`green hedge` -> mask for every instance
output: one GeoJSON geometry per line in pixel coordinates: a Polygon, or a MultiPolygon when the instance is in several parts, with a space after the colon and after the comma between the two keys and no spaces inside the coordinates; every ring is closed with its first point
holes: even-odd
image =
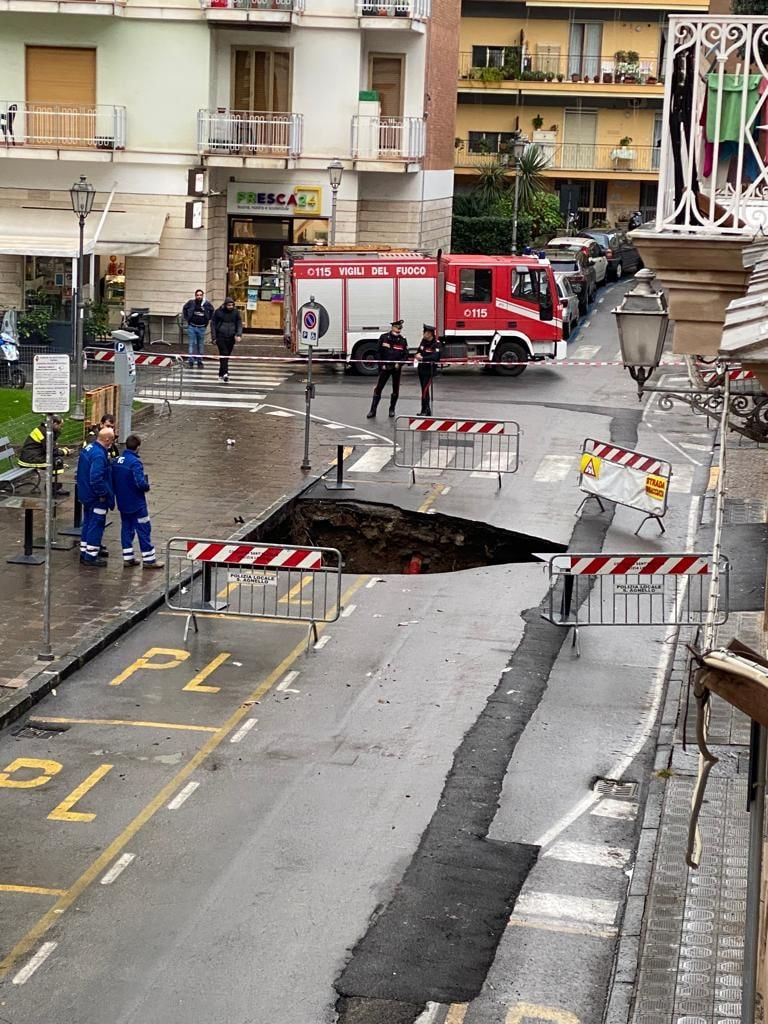
{"type": "Polygon", "coordinates": [[[453,216],[451,248],[452,252],[472,254],[510,254],[512,250],[512,222],[506,218],[490,216],[473,217],[453,216]]]}

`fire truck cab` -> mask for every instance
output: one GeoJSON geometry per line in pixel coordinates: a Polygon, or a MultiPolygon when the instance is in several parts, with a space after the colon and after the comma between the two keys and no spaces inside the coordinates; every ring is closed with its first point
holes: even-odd
{"type": "Polygon", "coordinates": [[[515,376],[523,372],[527,361],[564,358],[566,346],[562,335],[562,317],[553,270],[547,260],[538,256],[430,255],[424,252],[378,249],[371,251],[295,247],[288,250],[283,266],[286,342],[297,353],[305,350],[296,327],[300,309],[311,301],[319,306],[320,338],[313,351],[324,357],[342,360],[358,373],[376,373],[378,339],[396,319],[404,319],[404,333],[414,348],[420,339],[422,323],[434,323],[443,344],[443,359],[473,359],[491,364],[502,373],[515,376]]]}

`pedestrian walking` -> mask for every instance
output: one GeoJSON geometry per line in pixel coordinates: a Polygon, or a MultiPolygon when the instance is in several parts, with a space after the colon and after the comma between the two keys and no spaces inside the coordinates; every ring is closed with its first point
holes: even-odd
{"type": "Polygon", "coordinates": [[[241,340],[243,329],[242,318],[231,297],[227,297],[223,305],[214,312],[212,320],[213,339],[219,351],[220,356],[218,377],[223,382],[228,382],[229,357],[232,353],[235,344],[241,340]]]}
{"type": "MultiPolygon", "coordinates": [[[[46,425],[44,421],[39,426],[34,428],[24,441],[17,460],[20,466],[40,470],[45,470],[47,466],[46,435],[46,425]]],[[[70,454],[70,449],[56,443],[63,426],[62,416],[53,416],[52,420],[53,430],[53,489],[54,497],[62,498],[67,496],[71,493],[63,487],[59,479],[64,467],[64,458],[70,454]]]]}
{"type": "Polygon", "coordinates": [[[103,533],[106,525],[107,512],[115,508],[112,467],[108,452],[114,441],[114,431],[109,428],[101,428],[94,442],[89,442],[81,451],[78,462],[76,481],[78,496],[83,505],[80,560],[81,565],[91,568],[101,568],[107,565],[106,557],[107,553],[102,544],[103,533]]]}
{"type": "Polygon", "coordinates": [[[136,434],[130,434],[125,442],[125,450],[115,461],[112,468],[116,503],[121,517],[121,540],[124,567],[133,567],[143,563],[144,570],[155,570],[163,568],[163,563],[156,560],[156,554],[151,538],[151,525],[146,498],[151,486],[138,451],[142,441],[136,434]],[[141,562],[134,557],[133,537],[137,535],[141,556],[141,562]]]}
{"type": "Polygon", "coordinates": [[[194,297],[186,302],[182,310],[182,321],[187,326],[188,342],[188,368],[203,368],[204,364],[202,359],[206,332],[214,314],[214,306],[204,298],[204,293],[202,289],[195,290],[194,297]]]}
{"type": "Polygon", "coordinates": [[[368,420],[374,418],[385,386],[391,376],[392,388],[389,409],[389,417],[394,418],[399,394],[400,378],[403,365],[409,358],[407,339],[402,335],[403,320],[392,321],[390,330],[380,336],[377,357],[379,361],[379,372],[373,395],[370,409],[367,415],[368,420]]]}
{"type": "Polygon", "coordinates": [[[431,325],[423,324],[423,335],[416,354],[417,368],[421,391],[421,404],[420,415],[432,416],[432,392],[434,379],[440,359],[440,343],[436,336],[435,327],[431,325]]]}

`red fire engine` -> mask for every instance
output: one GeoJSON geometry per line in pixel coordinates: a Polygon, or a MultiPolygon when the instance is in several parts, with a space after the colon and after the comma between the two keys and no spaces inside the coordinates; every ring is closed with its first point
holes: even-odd
{"type": "Polygon", "coordinates": [[[436,324],[445,359],[473,358],[490,362],[502,373],[518,376],[527,361],[564,358],[566,349],[562,334],[562,318],[553,271],[547,260],[536,256],[429,255],[423,252],[379,249],[372,251],[290,247],[282,264],[285,299],[285,341],[296,353],[307,351],[296,325],[300,309],[308,303],[317,303],[320,336],[312,350],[323,358],[338,358],[363,375],[375,373],[379,335],[387,331],[394,320],[404,320],[404,332],[415,349],[424,323],[436,324]]]}

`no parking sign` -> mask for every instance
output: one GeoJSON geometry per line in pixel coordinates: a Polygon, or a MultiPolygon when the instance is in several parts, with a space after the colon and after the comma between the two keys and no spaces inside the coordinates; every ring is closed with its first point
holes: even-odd
{"type": "Polygon", "coordinates": [[[306,346],[316,346],[319,340],[319,313],[317,309],[311,306],[303,306],[300,312],[300,333],[301,343],[306,346]]]}

